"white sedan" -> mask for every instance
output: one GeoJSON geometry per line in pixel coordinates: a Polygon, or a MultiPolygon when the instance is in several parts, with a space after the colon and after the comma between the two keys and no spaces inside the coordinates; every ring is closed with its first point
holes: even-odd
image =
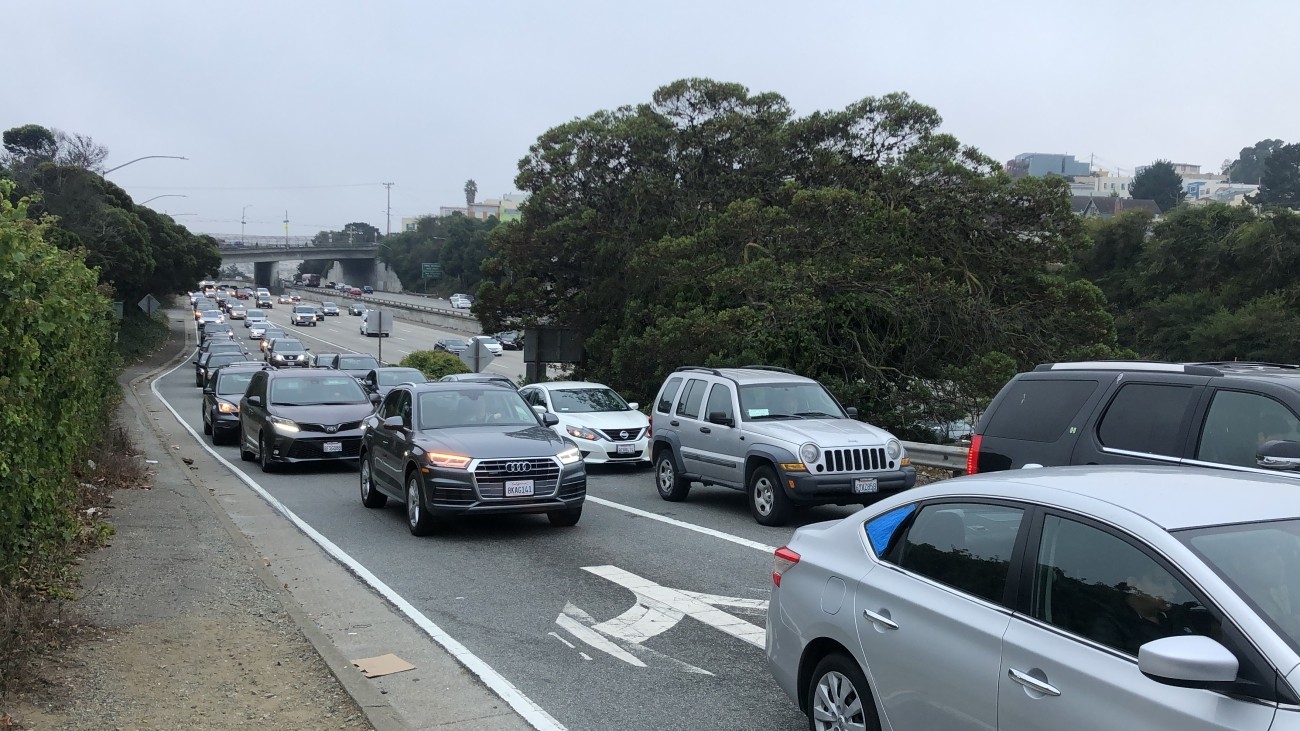
{"type": "Polygon", "coordinates": [[[589,382],[557,381],[533,384],[521,389],[520,393],[535,410],[554,413],[560,421],[553,428],[556,432],[573,440],[578,446],[585,461],[590,464],[617,463],[650,465],[648,417],[637,410],[638,403],[628,403],[616,392],[602,384],[589,382]]]}
{"type": "Polygon", "coordinates": [[[475,342],[483,342],[491,353],[495,356],[499,356],[503,354],[503,346],[497,339],[491,336],[481,335],[470,338],[471,345],[475,342]]]}

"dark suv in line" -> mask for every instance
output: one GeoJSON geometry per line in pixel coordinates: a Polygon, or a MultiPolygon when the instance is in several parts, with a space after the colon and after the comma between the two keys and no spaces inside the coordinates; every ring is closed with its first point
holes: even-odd
{"type": "Polygon", "coordinates": [[[290,369],[268,369],[255,373],[239,405],[241,459],[248,461],[258,460],[263,471],[271,471],[276,464],[328,460],[355,460],[360,454],[362,419],[374,412],[374,402],[379,398],[367,396],[355,379],[338,371],[312,368],[290,369]]]}
{"type": "Polygon", "coordinates": [[[578,447],[549,428],[559,422],[554,413],[536,414],[515,390],[487,384],[435,382],[397,385],[365,423],[360,468],[360,495],[365,508],[382,508],[390,496],[406,505],[409,530],[416,536],[430,534],[447,517],[469,513],[546,513],[552,525],[571,526],[579,522],[586,493],[586,471],[578,447]]]}
{"type": "Polygon", "coordinates": [[[203,390],[202,417],[204,434],[211,435],[212,443],[216,445],[235,441],[239,426],[239,404],[254,374],[265,366],[261,363],[250,361],[236,361],[217,368],[207,380],[203,390]]]}
{"type": "Polygon", "coordinates": [[[1268,473],[1300,474],[1300,366],[1239,362],[1171,363],[1140,361],[1097,361],[1044,364],[1012,378],[994,399],[975,427],[966,466],[971,473],[1037,466],[1105,464],[1171,464],[1268,473]]]}

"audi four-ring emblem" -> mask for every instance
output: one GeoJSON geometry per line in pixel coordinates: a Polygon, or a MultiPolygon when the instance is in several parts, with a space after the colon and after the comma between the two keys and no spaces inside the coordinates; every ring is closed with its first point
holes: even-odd
{"type": "Polygon", "coordinates": [[[526,462],[509,462],[504,465],[504,471],[511,473],[520,473],[529,471],[531,468],[531,463],[524,461],[526,462]]]}

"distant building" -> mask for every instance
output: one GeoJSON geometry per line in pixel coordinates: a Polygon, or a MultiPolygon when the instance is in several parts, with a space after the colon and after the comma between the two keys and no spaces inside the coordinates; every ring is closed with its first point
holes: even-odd
{"type": "Polygon", "coordinates": [[[1057,175],[1069,178],[1077,176],[1086,176],[1090,174],[1090,165],[1086,162],[1078,161],[1071,155],[1044,153],[1023,153],[1006,163],[1005,170],[1012,177],[1042,177],[1048,175],[1057,175]]]}
{"type": "Polygon", "coordinates": [[[430,216],[426,215],[427,216],[407,217],[403,217],[401,220],[401,226],[400,230],[403,232],[410,232],[415,231],[418,225],[419,221],[430,216]]]}
{"type": "Polygon", "coordinates": [[[456,213],[485,221],[489,217],[495,217],[501,221],[517,220],[520,216],[518,207],[527,198],[526,194],[504,194],[499,198],[486,199],[469,207],[456,207],[444,206],[439,209],[439,216],[448,216],[456,213]]]}
{"type": "Polygon", "coordinates": [[[1158,218],[1163,214],[1154,200],[1125,198],[1105,196],[1084,196],[1072,196],[1071,202],[1073,211],[1078,215],[1088,218],[1110,219],[1122,212],[1127,212],[1133,210],[1145,210],[1151,213],[1154,217],[1158,218]]]}
{"type": "Polygon", "coordinates": [[[1134,178],[1127,176],[1093,175],[1088,176],[1076,176],[1070,186],[1072,195],[1093,196],[1117,196],[1123,198],[1131,198],[1130,189],[1134,178]]]}
{"type": "MultiPolygon", "coordinates": [[[[1197,165],[1182,163],[1170,163],[1176,173],[1184,177],[1193,176],[1201,176],[1200,170],[1201,166],[1197,165]]],[[[1151,166],[1146,165],[1135,168],[1135,174],[1140,174],[1145,170],[1151,166]]]]}

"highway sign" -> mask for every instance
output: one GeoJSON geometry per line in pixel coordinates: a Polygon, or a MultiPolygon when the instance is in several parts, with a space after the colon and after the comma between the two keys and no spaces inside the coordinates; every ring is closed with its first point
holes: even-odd
{"type": "Polygon", "coordinates": [[[152,294],[148,294],[137,303],[139,308],[151,317],[161,306],[161,304],[152,294]]]}
{"type": "Polygon", "coordinates": [[[469,348],[461,352],[459,356],[462,361],[475,373],[482,372],[492,361],[496,357],[488,347],[485,341],[479,340],[472,340],[469,348]]]}
{"type": "Polygon", "coordinates": [[[442,273],[441,264],[436,262],[432,263],[425,262],[421,264],[421,276],[425,279],[439,279],[442,273]]]}

